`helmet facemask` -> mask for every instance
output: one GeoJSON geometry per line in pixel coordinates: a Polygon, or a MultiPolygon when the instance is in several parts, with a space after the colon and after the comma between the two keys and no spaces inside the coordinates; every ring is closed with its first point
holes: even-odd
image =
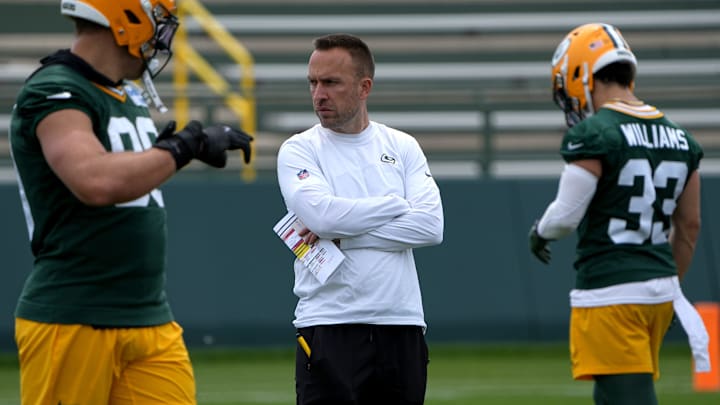
{"type": "MultiPolygon", "coordinates": [[[[581,108],[580,102],[577,98],[569,96],[565,88],[562,75],[556,74],[553,86],[553,100],[558,107],[562,110],[565,116],[567,126],[570,128],[577,124],[592,114],[592,112],[588,112],[581,108]]],[[[591,98],[588,103],[592,105],[591,98]]]]}
{"type": "Polygon", "coordinates": [[[171,44],[179,24],[177,18],[158,4],[152,10],[148,10],[148,16],[154,24],[154,33],[151,39],[140,46],[140,50],[147,70],[152,78],[156,77],[164,68],[168,63],[172,56],[171,44]]]}
{"type": "Polygon", "coordinates": [[[145,91],[159,112],[164,113],[168,110],[162,101],[156,89],[152,80],[155,77],[162,71],[172,57],[172,53],[171,44],[179,24],[177,18],[159,4],[150,10],[144,6],[150,2],[142,2],[148,16],[153,23],[154,31],[153,36],[146,42],[141,45],[140,49],[145,69],[142,76],[143,83],[145,91]]]}

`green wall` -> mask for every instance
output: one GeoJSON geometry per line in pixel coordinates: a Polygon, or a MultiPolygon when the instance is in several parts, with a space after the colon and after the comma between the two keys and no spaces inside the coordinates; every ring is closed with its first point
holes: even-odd
{"type": "MultiPolygon", "coordinates": [[[[441,246],[420,249],[416,251],[425,305],[429,341],[532,341],[565,339],[569,312],[567,294],[573,283],[574,236],[553,244],[553,264],[545,266],[533,259],[527,250],[527,229],[555,194],[556,180],[481,181],[439,181],[446,215],[445,240],[441,246]]],[[[176,316],[185,329],[188,345],[291,345],[294,333],[291,323],[295,301],[292,291],[292,255],[272,232],[272,226],[285,211],[276,183],[244,184],[240,181],[192,181],[175,179],[163,187],[169,218],[169,254],[168,291],[176,316]]],[[[31,266],[26,230],[15,184],[0,185],[0,211],[3,215],[0,237],[2,280],[0,287],[0,351],[14,350],[12,336],[14,304],[24,279],[31,266]]],[[[703,183],[703,230],[693,267],[684,283],[685,293],[691,301],[720,301],[720,283],[717,276],[720,218],[714,211],[720,196],[720,179],[708,178],[703,183]]]]}

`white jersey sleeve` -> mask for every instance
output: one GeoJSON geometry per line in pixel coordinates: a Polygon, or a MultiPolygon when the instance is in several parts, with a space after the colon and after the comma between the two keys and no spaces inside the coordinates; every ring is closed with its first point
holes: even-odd
{"type": "Polygon", "coordinates": [[[363,234],[384,225],[389,221],[410,211],[410,203],[400,196],[392,194],[359,198],[348,198],[335,195],[323,170],[329,168],[327,164],[321,167],[317,152],[332,153],[332,149],[324,150],[311,147],[322,143],[317,126],[301,134],[297,134],[284,142],[279,151],[277,165],[278,180],[287,208],[295,213],[312,232],[322,238],[329,239],[345,238],[363,234]]]}
{"type": "Polygon", "coordinates": [[[426,158],[420,146],[414,138],[407,137],[404,144],[405,180],[405,198],[411,206],[410,210],[406,213],[393,219],[385,224],[362,235],[341,240],[341,248],[346,249],[369,248],[390,251],[394,251],[440,244],[443,238],[444,219],[443,210],[439,189],[430,172],[426,158]]]}
{"type": "Polygon", "coordinates": [[[595,193],[598,181],[597,177],[585,169],[575,164],[567,164],[562,172],[555,200],[547,207],[538,224],[538,232],[540,236],[552,240],[564,237],[574,231],[582,220],[595,193]]]}

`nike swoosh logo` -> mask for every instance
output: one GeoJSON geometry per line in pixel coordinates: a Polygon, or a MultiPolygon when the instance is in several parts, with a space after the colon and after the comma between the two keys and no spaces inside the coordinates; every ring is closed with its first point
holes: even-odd
{"type": "Polygon", "coordinates": [[[51,100],[53,100],[70,99],[72,96],[71,92],[65,91],[63,92],[62,92],[51,95],[46,96],[46,99],[51,100]]]}
{"type": "Polygon", "coordinates": [[[568,142],[567,145],[567,149],[571,151],[582,147],[583,145],[583,143],[576,143],[568,142]]]}

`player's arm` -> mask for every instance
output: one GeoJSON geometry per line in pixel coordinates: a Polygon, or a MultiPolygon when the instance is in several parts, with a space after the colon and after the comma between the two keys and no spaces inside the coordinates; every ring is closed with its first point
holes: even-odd
{"type": "Polygon", "coordinates": [[[529,234],[529,246],[531,251],[538,259],[547,264],[550,260],[550,249],[548,245],[549,241],[561,238],[569,234],[575,230],[584,216],[596,190],[598,180],[602,173],[601,161],[594,159],[576,160],[565,166],[560,178],[557,194],[553,202],[549,204],[540,220],[536,221],[531,228],[529,234]]]}
{"type": "Polygon", "coordinates": [[[141,152],[131,152],[113,153],[106,151],[94,134],[90,118],[83,111],[71,109],[63,109],[50,114],[37,124],[36,132],[46,160],[54,172],[80,201],[87,205],[102,206],[133,200],[147,194],[175,173],[176,165],[172,155],[166,151],[154,148],[141,152]]]}
{"type": "Polygon", "coordinates": [[[575,230],[584,216],[591,200],[595,193],[598,180],[602,173],[602,166],[599,160],[577,160],[565,166],[560,179],[557,194],[554,200],[547,208],[538,225],[538,234],[542,237],[548,239],[558,239],[567,235],[575,230]]]}
{"type": "Polygon", "coordinates": [[[669,240],[678,271],[679,278],[682,279],[689,268],[691,263],[699,233],[701,223],[700,214],[700,176],[696,169],[690,176],[682,193],[678,199],[676,208],[671,218],[671,226],[669,240]]]}

